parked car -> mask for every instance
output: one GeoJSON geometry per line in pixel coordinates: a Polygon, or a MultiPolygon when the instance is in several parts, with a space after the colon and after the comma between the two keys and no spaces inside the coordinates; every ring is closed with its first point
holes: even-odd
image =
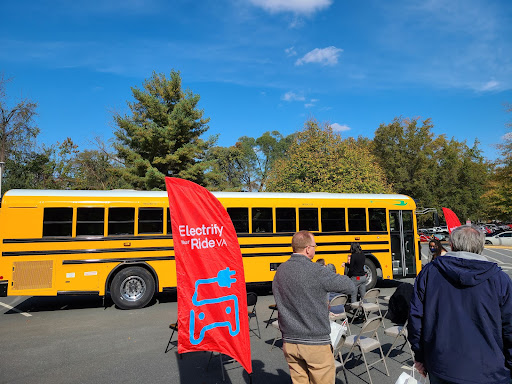
{"type": "Polygon", "coordinates": [[[420,238],[420,242],[426,242],[430,241],[430,237],[427,235],[423,233],[419,233],[420,238]]]}
{"type": "Polygon", "coordinates": [[[485,239],[485,244],[494,245],[508,245],[512,246],[512,231],[505,231],[491,236],[487,236],[485,239]]]}
{"type": "Polygon", "coordinates": [[[429,233],[423,232],[419,232],[421,242],[427,242],[431,240],[432,238],[432,236],[440,241],[444,240],[444,236],[442,235],[429,233]]]}

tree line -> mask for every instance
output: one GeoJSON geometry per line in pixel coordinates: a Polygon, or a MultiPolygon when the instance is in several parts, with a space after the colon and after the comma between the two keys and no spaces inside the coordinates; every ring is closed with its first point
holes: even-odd
{"type": "MultiPolygon", "coordinates": [[[[209,119],[198,106],[200,96],[183,87],[180,72],[172,70],[169,75],[155,73],[143,82],[142,87],[131,87],[133,101],[126,102],[130,111],[126,114],[114,114],[114,139],[109,143],[95,137],[93,149],[80,150],[69,137],[52,145],[35,146],[35,141],[40,131],[36,124],[37,103],[27,99],[11,101],[5,91],[6,79],[0,76],[0,161],[5,163],[2,191],[15,188],[56,189],[104,189],[127,188],[143,190],[165,190],[165,176],[188,179],[215,191],[323,192],[370,193],[398,193],[412,196],[420,207],[436,208],[440,213],[442,205],[455,211],[461,220],[509,220],[512,216],[512,132],[505,136],[505,142],[498,145],[500,156],[494,163],[484,159],[477,140],[470,147],[466,142],[433,133],[433,121],[398,117],[387,124],[382,124],[376,129],[374,138],[344,138],[327,124],[309,118],[296,133],[284,136],[277,131],[266,132],[259,137],[241,136],[232,147],[217,146],[218,136],[207,137],[209,119]]],[[[512,112],[512,105],[507,105],[507,112],[512,112]]],[[[420,222],[429,219],[420,217],[420,222]]]]}

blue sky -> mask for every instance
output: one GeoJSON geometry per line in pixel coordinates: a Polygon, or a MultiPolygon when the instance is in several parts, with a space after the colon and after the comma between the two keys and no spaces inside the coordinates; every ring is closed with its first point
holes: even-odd
{"type": "Polygon", "coordinates": [[[512,115],[505,113],[504,102],[512,103],[512,3],[508,0],[398,0],[394,1],[304,0],[217,0],[213,1],[159,0],[54,0],[40,1],[19,0],[2,2],[2,21],[0,25],[0,72],[12,79],[7,88],[10,98],[27,97],[39,103],[37,123],[41,130],[38,143],[51,144],[69,137],[82,148],[89,147],[96,136],[106,140],[113,137],[112,111],[127,112],[126,101],[132,101],[131,87],[138,86],[155,71],[169,74],[172,68],[181,72],[184,86],[201,95],[200,106],[211,119],[207,135],[219,134],[219,145],[232,146],[238,137],[245,135],[256,137],[267,131],[277,130],[286,135],[301,129],[307,118],[328,122],[344,136],[364,136],[372,138],[379,124],[391,122],[395,116],[431,118],[435,126],[434,132],[472,143],[477,138],[486,157],[493,160],[498,155],[494,147],[507,132],[505,123],[512,120],[512,115]]]}

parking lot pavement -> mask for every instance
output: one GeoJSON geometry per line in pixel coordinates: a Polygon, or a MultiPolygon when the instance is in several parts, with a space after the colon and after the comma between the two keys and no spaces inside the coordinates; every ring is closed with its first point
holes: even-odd
{"type": "MultiPolygon", "coordinates": [[[[169,324],[175,321],[177,305],[175,295],[161,295],[145,309],[123,311],[116,308],[109,302],[104,308],[99,297],[8,297],[0,300],[14,309],[0,305],[0,339],[2,343],[2,357],[0,361],[0,383],[108,383],[129,382],[174,383],[222,383],[220,359],[215,353],[208,365],[211,354],[207,352],[197,352],[185,354],[180,359],[173,343],[169,352],[164,353],[171,333],[169,324]],[[23,313],[32,315],[27,318],[23,313]]],[[[261,339],[251,332],[251,347],[253,370],[253,383],[290,383],[289,372],[281,348],[280,340],[272,350],[271,345],[277,332],[274,327],[264,327],[272,311],[267,307],[275,302],[269,289],[258,291],[257,314],[261,332],[261,339]]],[[[383,364],[378,362],[371,370],[373,383],[394,384],[403,367],[412,365],[411,356],[406,345],[403,351],[392,352],[387,360],[390,376],[386,376],[383,364]]],[[[249,383],[248,377],[239,364],[224,357],[225,383],[249,383]]],[[[369,383],[363,360],[357,359],[347,365],[347,377],[351,384],[369,383]]],[[[398,283],[390,281],[382,281],[381,297],[392,294],[398,283]]],[[[393,341],[380,329],[379,335],[385,354],[393,341]]],[[[346,378],[340,371],[336,383],[344,383],[346,378]]],[[[377,355],[371,352],[367,355],[370,363],[376,359],[377,355]]],[[[360,324],[351,326],[353,333],[359,330],[360,324]]],[[[256,325],[254,318],[250,324],[253,329],[256,325]]],[[[385,326],[391,326],[390,321],[386,320],[385,326]]]]}
{"type": "MultiPolygon", "coordinates": [[[[174,344],[169,352],[164,353],[171,333],[169,324],[176,321],[176,296],[171,294],[160,294],[148,307],[137,310],[118,310],[109,300],[104,307],[101,297],[15,297],[1,298],[0,313],[0,337],[3,355],[0,359],[0,383],[129,383],[136,382],[159,383],[199,383],[204,384],[223,383],[220,359],[215,353],[210,361],[210,352],[197,352],[185,354],[180,359],[174,344]]],[[[257,312],[261,333],[261,339],[251,332],[251,348],[253,371],[253,383],[290,383],[288,368],[283,355],[280,340],[272,350],[271,345],[277,331],[272,327],[264,327],[271,313],[269,306],[275,302],[269,289],[255,291],[258,295],[257,312]]],[[[394,350],[386,360],[390,375],[386,376],[383,364],[378,362],[370,371],[374,384],[394,384],[401,372],[412,365],[412,358],[406,345],[403,350],[394,350]]],[[[226,357],[224,361],[225,383],[243,384],[249,382],[249,378],[238,363],[232,362],[226,357]]],[[[512,249],[489,248],[485,249],[484,254],[498,263],[507,273],[512,274],[512,249]]],[[[363,361],[357,359],[347,364],[347,379],[352,384],[370,383],[363,361]]],[[[381,298],[392,294],[400,282],[381,280],[379,284],[381,298]]],[[[394,340],[383,333],[382,327],[378,333],[385,354],[394,340]]],[[[370,352],[367,356],[370,363],[377,359],[377,353],[370,352]]],[[[336,383],[345,383],[345,376],[340,371],[336,383]]],[[[357,333],[361,324],[351,325],[352,333],[357,333]]],[[[428,254],[422,249],[423,263],[426,263],[428,254]]],[[[392,325],[389,320],[385,320],[386,328],[392,325]]],[[[382,301],[381,307],[384,312],[387,305],[382,301]]],[[[401,280],[413,284],[413,279],[401,280]]],[[[255,328],[254,318],[250,325],[255,328]]],[[[344,357],[349,349],[344,348],[344,357]]]]}

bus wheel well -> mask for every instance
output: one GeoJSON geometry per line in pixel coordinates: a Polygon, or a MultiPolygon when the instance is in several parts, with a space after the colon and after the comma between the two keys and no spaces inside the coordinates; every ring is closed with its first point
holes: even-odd
{"type": "Polygon", "coordinates": [[[152,276],[154,280],[155,284],[155,293],[159,291],[159,284],[158,277],[155,271],[151,266],[144,262],[136,262],[132,263],[128,262],[124,262],[115,267],[109,274],[106,280],[105,291],[110,293],[110,289],[112,282],[116,275],[124,269],[135,266],[143,268],[147,270],[152,276]]]}

